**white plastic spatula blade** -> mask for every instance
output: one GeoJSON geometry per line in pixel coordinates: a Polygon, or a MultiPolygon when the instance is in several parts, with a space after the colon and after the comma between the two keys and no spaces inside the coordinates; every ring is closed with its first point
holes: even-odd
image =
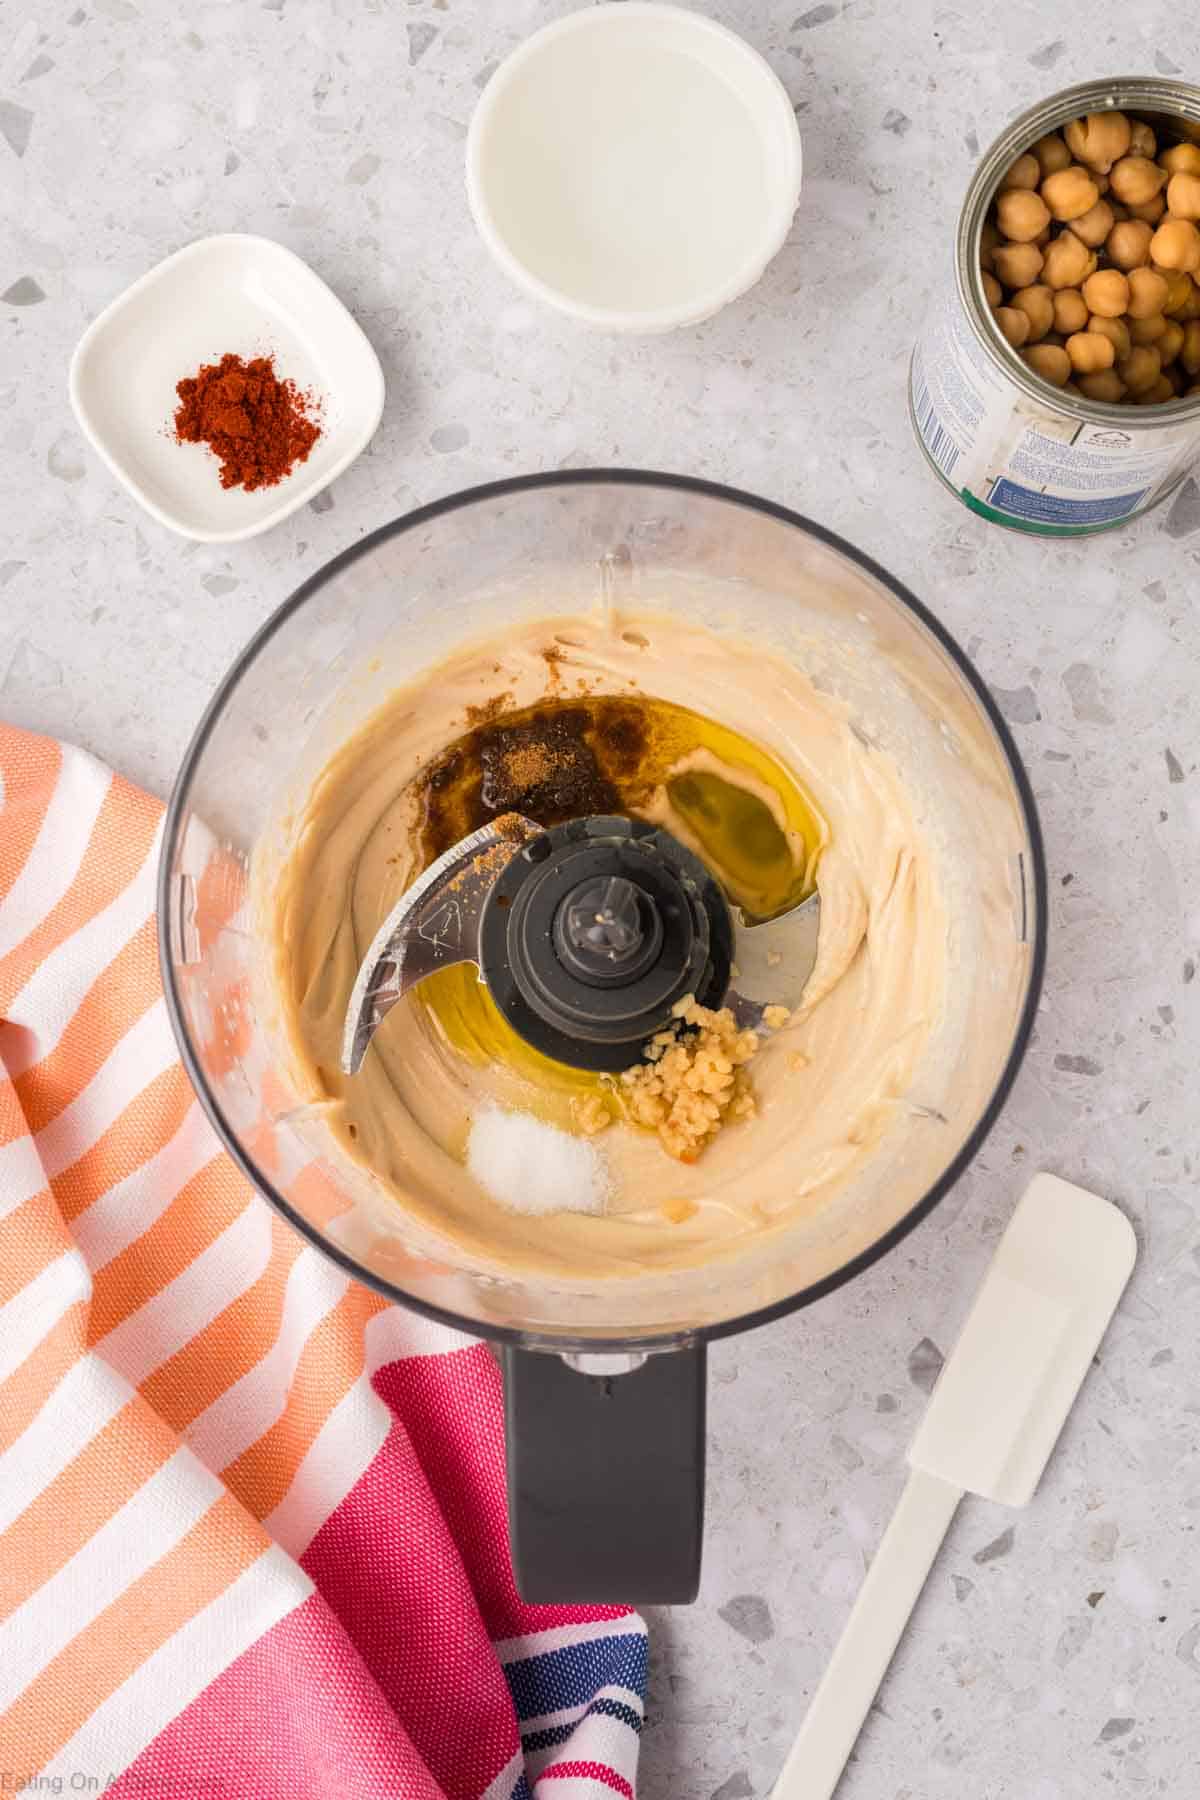
{"type": "Polygon", "coordinates": [[[1134,1266],[1138,1247],[1131,1225],[1110,1202],[1049,1174],[1038,1174],[1025,1193],[996,1252],[957,1345],[940,1378],[908,1456],[909,1463],[973,1493],[1014,1507],[1030,1501],[1134,1266]]]}
{"type": "Polygon", "coordinates": [[[1019,1507],[1031,1498],[1134,1266],[1137,1243],[1128,1221],[1108,1201],[1050,1175],[1040,1173],[1027,1189],[998,1248],[953,1354],[944,1369],[908,1457],[912,1472],[775,1789],[772,1800],[827,1800],[834,1790],[964,1491],[1019,1507]]]}

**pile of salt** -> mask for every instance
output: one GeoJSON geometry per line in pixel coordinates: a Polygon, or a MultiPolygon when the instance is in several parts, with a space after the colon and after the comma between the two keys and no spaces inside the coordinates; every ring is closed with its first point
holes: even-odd
{"type": "Polygon", "coordinates": [[[529,1114],[488,1105],[473,1120],[468,1140],[467,1165],[469,1172],[491,1198],[514,1211],[535,1215],[561,1211],[601,1213],[612,1186],[606,1161],[596,1145],[550,1125],[529,1114]]]}

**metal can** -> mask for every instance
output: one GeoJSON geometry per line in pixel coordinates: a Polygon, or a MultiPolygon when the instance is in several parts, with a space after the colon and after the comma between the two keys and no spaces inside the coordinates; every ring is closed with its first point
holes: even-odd
{"type": "Polygon", "coordinates": [[[1200,88],[1160,78],[1131,78],[1078,84],[1028,110],[997,139],[979,164],[966,196],[956,235],[954,283],[934,306],[913,354],[908,397],[914,429],[934,471],[975,513],[1011,528],[1046,536],[1080,536],[1107,529],[1142,513],[1168,496],[1200,458],[1200,393],[1151,407],[1104,403],[1055,388],[1037,376],[1009,346],[996,325],[984,292],[980,256],[982,226],[1003,173],[1038,138],[1089,112],[1121,109],[1150,121],[1161,145],[1180,140],[1200,141],[1200,88]]]}

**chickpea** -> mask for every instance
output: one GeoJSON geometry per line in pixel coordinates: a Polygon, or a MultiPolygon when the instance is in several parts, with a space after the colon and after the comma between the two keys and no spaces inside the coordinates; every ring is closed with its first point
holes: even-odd
{"type": "Polygon", "coordinates": [[[1032,190],[1037,188],[1041,179],[1041,169],[1036,157],[1029,153],[1025,153],[1016,159],[999,184],[999,191],[1022,190],[1032,190]]]}
{"type": "Polygon", "coordinates": [[[1041,272],[1043,264],[1043,253],[1034,243],[1002,244],[993,253],[993,268],[1000,281],[1009,288],[1028,287],[1036,281],[1041,272]]]}
{"type": "Polygon", "coordinates": [[[1169,381],[1176,396],[1180,395],[1184,392],[1186,384],[1186,378],[1183,372],[1174,365],[1164,367],[1163,376],[1169,381]]]}
{"type": "Polygon", "coordinates": [[[1149,247],[1154,232],[1147,222],[1132,220],[1117,222],[1105,244],[1110,262],[1120,269],[1129,271],[1144,265],[1149,262],[1149,247]]]}
{"type": "Polygon", "coordinates": [[[1130,317],[1128,322],[1131,339],[1135,346],[1140,345],[1156,344],[1166,331],[1168,322],[1160,312],[1143,318],[1130,317]]]}
{"type": "Polygon", "coordinates": [[[1068,148],[1079,161],[1107,173],[1112,164],[1128,152],[1132,136],[1129,119],[1119,111],[1088,113],[1085,118],[1074,120],[1067,124],[1063,134],[1068,148]]]}
{"type": "Polygon", "coordinates": [[[1031,148],[1031,153],[1037,159],[1043,176],[1049,175],[1067,167],[1072,161],[1071,154],[1062,137],[1055,133],[1050,133],[1036,141],[1031,148]]]}
{"type": "Polygon", "coordinates": [[[1035,284],[1019,290],[1011,296],[1011,305],[1026,313],[1030,321],[1029,341],[1034,343],[1043,338],[1052,328],[1054,315],[1052,290],[1045,285],[1035,284]]]}
{"type": "Polygon", "coordinates": [[[1128,327],[1123,318],[1111,318],[1092,314],[1087,329],[1091,332],[1107,337],[1114,346],[1117,360],[1121,361],[1130,354],[1132,343],[1128,327]]]}
{"type": "Polygon", "coordinates": [[[1144,319],[1162,313],[1168,294],[1167,279],[1157,271],[1147,268],[1135,268],[1128,274],[1129,297],[1126,310],[1132,320],[1144,319]]]}
{"type": "Polygon", "coordinates": [[[1193,276],[1188,278],[1192,283],[1191,291],[1187,299],[1179,306],[1175,310],[1173,315],[1182,322],[1186,322],[1200,318],[1200,287],[1193,276]]]}
{"type": "Polygon", "coordinates": [[[1161,192],[1145,204],[1131,206],[1127,209],[1130,217],[1142,220],[1152,225],[1156,225],[1163,217],[1166,211],[1166,203],[1161,192]]]}
{"type": "Polygon", "coordinates": [[[1078,289],[1067,288],[1055,291],[1053,298],[1054,318],[1054,329],[1069,337],[1073,332],[1085,331],[1090,310],[1082,294],[1078,289]]]}
{"type": "Polygon", "coordinates": [[[1128,356],[1117,364],[1118,375],[1130,393],[1136,395],[1146,391],[1152,387],[1161,373],[1161,360],[1156,349],[1151,346],[1133,348],[1128,356]]]}
{"type": "Polygon", "coordinates": [[[1160,166],[1171,176],[1181,172],[1200,176],[1200,145],[1184,142],[1170,147],[1162,153],[1158,159],[1160,166]]]}
{"type": "Polygon", "coordinates": [[[1158,227],[1151,240],[1150,253],[1153,263],[1160,269],[1190,272],[1200,268],[1200,231],[1191,220],[1170,218],[1158,227]]]}
{"type": "Polygon", "coordinates": [[[1179,270],[1164,270],[1168,286],[1168,295],[1163,309],[1169,318],[1187,307],[1193,293],[1193,284],[1190,276],[1187,272],[1179,270]]]}
{"type": "Polygon", "coordinates": [[[1200,175],[1181,170],[1171,176],[1166,189],[1166,203],[1169,214],[1175,218],[1195,221],[1200,219],[1200,175]]]}
{"type": "Polygon", "coordinates": [[[1107,174],[1097,171],[1093,171],[1092,178],[1101,196],[1106,195],[1110,189],[1110,180],[1107,174]]]}
{"type": "Polygon", "coordinates": [[[1091,374],[1112,367],[1115,361],[1115,349],[1110,340],[1104,336],[1086,331],[1073,333],[1067,340],[1065,347],[1073,369],[1078,374],[1091,374]]]}
{"type": "Polygon", "coordinates": [[[1008,239],[1014,242],[1030,242],[1049,225],[1050,215],[1046,204],[1038,194],[1028,190],[1010,190],[1000,194],[996,200],[997,221],[1001,230],[1008,239]]]}
{"type": "Polygon", "coordinates": [[[1179,353],[1179,360],[1187,374],[1191,376],[1200,375],[1200,320],[1192,320],[1185,325],[1183,343],[1179,353]]]}
{"type": "Polygon", "coordinates": [[[1106,240],[1116,222],[1111,205],[1101,198],[1089,211],[1070,221],[1070,231],[1092,249],[1098,249],[1106,240]]]}
{"type": "Polygon", "coordinates": [[[989,306],[994,308],[1001,304],[1003,297],[1003,290],[1000,284],[993,275],[985,271],[982,276],[982,283],[986,300],[989,306]]]}
{"type": "Polygon", "coordinates": [[[1174,320],[1167,320],[1163,331],[1157,338],[1156,345],[1164,367],[1174,362],[1182,349],[1185,337],[1185,327],[1174,320]]]}
{"type": "Polygon", "coordinates": [[[1129,281],[1120,269],[1108,268],[1094,272],[1083,283],[1083,296],[1091,313],[1110,318],[1120,318],[1127,309],[1129,297],[1129,281]]]}
{"type": "Polygon", "coordinates": [[[1078,380],[1078,389],[1089,399],[1110,403],[1118,403],[1122,398],[1125,391],[1124,385],[1115,369],[1104,369],[1091,374],[1081,375],[1078,380]]]}
{"type": "Polygon", "coordinates": [[[1009,344],[1018,349],[1028,341],[1030,329],[1030,318],[1025,312],[1013,306],[1004,305],[997,308],[995,312],[996,323],[1009,344]]]}
{"type": "Polygon", "coordinates": [[[994,251],[1004,240],[992,220],[986,220],[981,228],[980,247],[980,260],[983,270],[992,269],[992,259],[994,251]]]}
{"type": "Polygon", "coordinates": [[[1071,362],[1066,350],[1059,346],[1040,343],[1022,351],[1023,358],[1033,371],[1044,379],[1059,387],[1065,386],[1071,375],[1071,362]]]}
{"type": "Polygon", "coordinates": [[[1075,164],[1046,177],[1042,183],[1041,196],[1052,217],[1061,222],[1068,222],[1090,211],[1099,201],[1099,191],[1089,171],[1081,165],[1075,164]]]}
{"type": "Polygon", "coordinates": [[[1130,206],[1141,205],[1153,199],[1159,192],[1166,178],[1164,171],[1145,156],[1128,155],[1115,162],[1110,172],[1110,185],[1119,200],[1130,206]]]}
{"type": "Polygon", "coordinates": [[[1160,375],[1152,387],[1136,395],[1133,404],[1142,405],[1154,405],[1168,403],[1177,397],[1174,385],[1166,375],[1160,375]]]}
{"type": "Polygon", "coordinates": [[[1157,142],[1154,131],[1145,121],[1133,120],[1131,124],[1130,154],[1151,158],[1155,157],[1157,149],[1157,142]]]}
{"type": "Polygon", "coordinates": [[[1097,256],[1071,232],[1067,230],[1049,243],[1044,253],[1041,282],[1055,289],[1080,286],[1096,268],[1097,256]]]}

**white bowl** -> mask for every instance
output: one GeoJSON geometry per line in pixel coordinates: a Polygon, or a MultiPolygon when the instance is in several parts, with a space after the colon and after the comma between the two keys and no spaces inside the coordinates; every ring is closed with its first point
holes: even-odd
{"type": "Polygon", "coordinates": [[[280,522],[343,472],[371,439],[381,416],[385,387],[379,360],[358,324],[325,283],[295,254],[272,240],[252,235],[222,234],[200,239],[158,264],[109,305],[82,336],[71,361],[69,383],[71,401],[81,427],[97,453],[152,517],[185,536],[211,543],[250,538],[280,522]],[[321,435],[307,459],[276,485],[255,490],[221,489],[216,458],[206,446],[174,442],[175,384],[228,352],[274,355],[277,373],[321,400],[321,435]]]}
{"type": "Polygon", "coordinates": [[[761,56],[725,26],[674,6],[621,0],[577,12],[534,33],[493,74],[472,116],[467,145],[467,186],[472,215],[489,251],[511,279],[534,296],[593,326],[627,332],[656,332],[705,319],[755,284],[788,235],[801,189],[801,145],[793,108],[781,82],[761,56]]]}

